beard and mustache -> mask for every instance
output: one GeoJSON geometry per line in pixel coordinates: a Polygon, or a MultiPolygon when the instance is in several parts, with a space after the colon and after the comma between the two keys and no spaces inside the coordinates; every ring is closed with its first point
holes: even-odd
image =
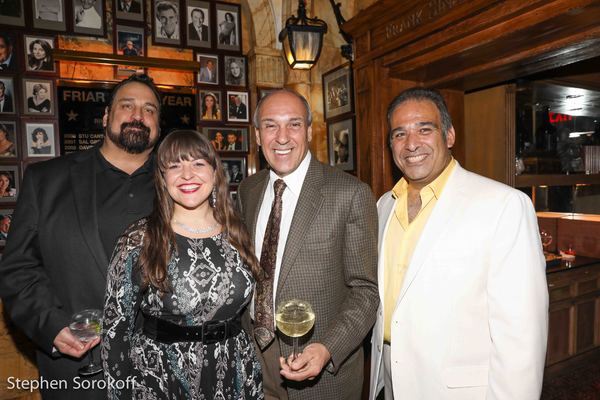
{"type": "Polygon", "coordinates": [[[108,138],[120,148],[130,154],[139,154],[153,147],[158,140],[158,136],[152,140],[150,138],[150,128],[146,126],[140,121],[135,120],[131,122],[125,122],[121,124],[119,133],[113,132],[110,128],[110,124],[107,125],[106,131],[108,138]]]}

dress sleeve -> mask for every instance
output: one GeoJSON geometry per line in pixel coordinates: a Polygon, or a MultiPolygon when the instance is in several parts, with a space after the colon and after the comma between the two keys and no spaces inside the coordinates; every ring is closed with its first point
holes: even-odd
{"type": "Polygon", "coordinates": [[[141,279],[137,264],[141,247],[140,232],[136,230],[132,233],[126,233],[119,239],[110,262],[105,296],[101,348],[101,355],[105,377],[107,381],[107,399],[121,399],[132,398],[130,385],[122,384],[127,380],[131,381],[132,377],[131,348],[131,343],[134,331],[136,315],[140,308],[142,298],[141,279]]]}

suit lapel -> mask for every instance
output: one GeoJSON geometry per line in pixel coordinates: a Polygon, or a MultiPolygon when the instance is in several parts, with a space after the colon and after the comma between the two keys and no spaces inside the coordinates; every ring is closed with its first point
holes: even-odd
{"type": "Polygon", "coordinates": [[[321,207],[324,200],[320,189],[323,184],[323,174],[322,167],[319,161],[313,156],[311,160],[298,200],[291,224],[287,239],[278,280],[277,293],[279,294],[285,284],[286,279],[296,259],[304,241],[305,234],[309,230],[321,207]]]}
{"type": "Polygon", "coordinates": [[[103,248],[99,233],[96,206],[96,193],[95,186],[96,178],[95,174],[93,153],[84,153],[88,156],[77,160],[71,165],[70,170],[71,182],[75,199],[76,212],[84,239],[96,263],[102,274],[106,277],[108,264],[108,259],[103,248]]]}
{"type": "Polygon", "coordinates": [[[398,300],[399,305],[414,280],[430,256],[439,239],[446,230],[452,228],[451,221],[460,207],[459,205],[465,203],[462,199],[464,195],[461,184],[464,171],[457,162],[453,172],[443,190],[442,194],[430,216],[419,239],[411,259],[398,300]]]}
{"type": "MultiPolygon", "coordinates": [[[[254,244],[256,235],[255,231],[259,212],[269,180],[269,173],[267,171],[258,183],[248,189],[247,204],[247,208],[244,213],[248,230],[252,236],[252,240],[254,244]]],[[[256,256],[260,259],[260,255],[256,256]]]]}

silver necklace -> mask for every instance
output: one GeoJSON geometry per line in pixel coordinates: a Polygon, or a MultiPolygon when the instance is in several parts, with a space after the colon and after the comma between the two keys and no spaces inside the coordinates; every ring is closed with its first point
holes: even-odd
{"type": "Polygon", "coordinates": [[[180,227],[186,231],[190,233],[197,234],[204,234],[209,232],[213,230],[219,226],[218,222],[210,226],[203,228],[194,228],[177,221],[177,220],[173,219],[174,224],[175,224],[180,227]]]}

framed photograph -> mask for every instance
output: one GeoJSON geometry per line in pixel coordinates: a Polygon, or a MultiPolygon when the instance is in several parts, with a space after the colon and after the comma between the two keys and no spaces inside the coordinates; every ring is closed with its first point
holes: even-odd
{"type": "Polygon", "coordinates": [[[18,167],[16,166],[0,165],[0,202],[13,202],[17,199],[19,191],[19,174],[18,167]]]}
{"type": "Polygon", "coordinates": [[[66,24],[64,0],[33,0],[33,28],[52,30],[66,32],[66,24]]]}
{"type": "Polygon", "coordinates": [[[230,185],[237,186],[246,176],[246,159],[243,157],[222,157],[221,159],[223,168],[227,178],[230,185]]]}
{"type": "Polygon", "coordinates": [[[13,78],[4,76],[0,76],[0,114],[15,114],[15,102],[14,100],[15,96],[14,87],[14,83],[13,78]]]}
{"type": "Polygon", "coordinates": [[[0,246],[5,246],[7,238],[8,238],[8,234],[10,227],[12,221],[13,209],[0,209],[0,246]]]}
{"type": "Polygon", "coordinates": [[[229,192],[230,196],[230,197],[234,205],[237,204],[238,194],[237,190],[232,190],[229,192]]]}
{"type": "Polygon", "coordinates": [[[179,2],[174,0],[153,0],[153,30],[153,42],[157,44],[162,44],[171,45],[179,47],[181,43],[181,38],[180,25],[181,20],[179,2]]]}
{"type": "Polygon", "coordinates": [[[34,121],[30,122],[26,122],[25,125],[24,133],[26,137],[27,149],[27,157],[53,157],[56,155],[55,146],[56,141],[55,138],[55,123],[47,122],[41,122],[34,121]]]}
{"type": "Polygon", "coordinates": [[[50,80],[23,78],[22,82],[23,86],[23,114],[30,115],[53,115],[55,102],[54,95],[54,82],[50,80]]]}
{"type": "Polygon", "coordinates": [[[141,0],[115,0],[115,5],[114,9],[116,12],[116,18],[126,20],[144,22],[144,7],[145,1],[141,0]]]}
{"type": "Polygon", "coordinates": [[[200,119],[206,121],[212,120],[214,121],[218,121],[222,120],[222,116],[223,112],[222,109],[221,92],[215,91],[201,90],[198,92],[199,96],[200,119]]]}
{"type": "Polygon", "coordinates": [[[227,93],[227,103],[228,115],[227,119],[230,121],[239,122],[249,122],[249,106],[248,101],[249,97],[247,92],[229,91],[227,93]]]}
{"type": "Polygon", "coordinates": [[[14,32],[0,31],[0,72],[18,72],[18,50],[16,46],[17,40],[16,33],[14,32]]]}
{"type": "Polygon", "coordinates": [[[350,64],[346,64],[328,72],[323,75],[323,90],[325,114],[326,119],[346,113],[352,112],[352,78],[350,64]]]}
{"type": "Polygon", "coordinates": [[[0,121],[0,159],[9,159],[16,158],[18,153],[18,135],[16,126],[16,122],[6,121],[0,121]]]}
{"type": "Polygon", "coordinates": [[[224,56],[224,66],[225,84],[231,86],[246,86],[247,67],[246,66],[246,58],[242,56],[238,57],[234,56],[224,56]]]}
{"type": "Polygon", "coordinates": [[[215,85],[219,83],[218,70],[219,63],[218,56],[214,55],[204,54],[196,54],[196,60],[201,64],[200,70],[198,74],[198,83],[209,84],[215,85]]]}
{"type": "Polygon", "coordinates": [[[327,126],[329,157],[330,165],[337,167],[345,171],[355,171],[354,154],[354,127],[353,118],[349,118],[338,122],[330,123],[327,126]]]}
{"type": "Polygon", "coordinates": [[[217,38],[217,49],[239,51],[241,50],[241,39],[240,6],[238,5],[223,3],[216,3],[217,38]]]}
{"type": "Polygon", "coordinates": [[[192,47],[198,47],[211,48],[211,31],[209,3],[205,1],[191,0],[186,0],[186,24],[187,28],[186,32],[187,46],[192,47]]]}
{"type": "Polygon", "coordinates": [[[105,27],[104,22],[106,19],[104,7],[104,0],[72,0],[73,14],[73,29],[75,33],[96,36],[105,36],[105,27]]]}
{"type": "Polygon", "coordinates": [[[248,128],[217,127],[204,127],[203,132],[208,138],[213,146],[218,151],[225,151],[248,152],[248,128]]]}
{"type": "Polygon", "coordinates": [[[117,54],[129,56],[142,56],[145,54],[144,43],[145,43],[144,36],[144,28],[140,27],[135,27],[120,25],[116,25],[116,47],[117,54]]]}
{"type": "Polygon", "coordinates": [[[25,26],[24,9],[24,0],[5,0],[0,3],[0,19],[4,25],[25,26]]]}
{"type": "Polygon", "coordinates": [[[24,35],[24,49],[26,69],[27,72],[44,72],[51,73],[56,72],[56,65],[53,57],[54,43],[54,38],[47,36],[32,36],[24,35]]]}

